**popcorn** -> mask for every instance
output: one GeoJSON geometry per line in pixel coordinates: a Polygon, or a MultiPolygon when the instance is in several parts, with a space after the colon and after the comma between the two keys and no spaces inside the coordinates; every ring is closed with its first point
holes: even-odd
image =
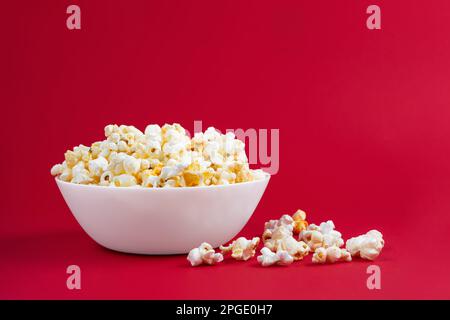
{"type": "Polygon", "coordinates": [[[275,252],[282,251],[286,251],[296,260],[301,260],[305,256],[309,254],[310,250],[309,246],[305,242],[301,241],[297,241],[293,236],[287,235],[282,232],[277,232],[285,227],[281,227],[280,226],[274,233],[274,236],[270,240],[266,241],[264,245],[272,251],[275,252]]]}
{"type": "MultiPolygon", "coordinates": [[[[281,226],[277,226],[273,229],[266,229],[263,234],[263,240],[264,244],[268,243],[272,243],[276,242],[276,241],[286,237],[291,237],[293,234],[291,229],[286,225],[279,225],[281,226]]],[[[269,220],[269,224],[271,223],[269,220]]]]}
{"type": "Polygon", "coordinates": [[[304,240],[310,248],[313,253],[317,248],[322,247],[327,248],[333,246],[339,247],[343,246],[344,242],[342,238],[342,234],[336,230],[333,221],[330,220],[326,222],[323,222],[318,226],[314,224],[309,225],[306,230],[302,231],[299,235],[299,239],[304,240]]]}
{"type": "Polygon", "coordinates": [[[100,178],[100,185],[102,186],[106,186],[113,185],[112,183],[113,175],[110,171],[107,171],[103,173],[100,178]]]}
{"type": "Polygon", "coordinates": [[[114,186],[119,187],[128,187],[137,185],[137,182],[136,178],[132,175],[126,174],[121,174],[123,175],[114,176],[112,182],[114,186]]]}
{"type": "Polygon", "coordinates": [[[344,261],[348,262],[352,261],[352,258],[349,252],[345,249],[340,248],[336,246],[332,246],[327,248],[321,247],[317,248],[314,253],[312,258],[312,262],[314,263],[318,263],[323,264],[328,262],[329,263],[334,263],[338,261],[344,261]]]}
{"type": "Polygon", "coordinates": [[[270,239],[267,239],[264,243],[265,247],[269,248],[272,252],[283,251],[287,251],[295,260],[299,260],[309,253],[309,247],[302,241],[298,241],[292,237],[292,234],[289,229],[285,226],[281,225],[274,230],[270,239]]]}
{"type": "Polygon", "coordinates": [[[108,167],[108,162],[104,157],[100,156],[99,155],[96,159],[90,160],[88,166],[89,170],[92,175],[100,177],[103,173],[108,167]]]}
{"type": "Polygon", "coordinates": [[[294,234],[298,234],[304,230],[306,230],[308,226],[308,222],[306,220],[306,213],[299,209],[291,216],[286,214],[282,216],[279,220],[271,220],[265,223],[264,232],[262,237],[264,241],[270,238],[275,228],[282,225],[286,227],[290,231],[291,235],[294,234]]]}
{"type": "Polygon", "coordinates": [[[262,179],[267,175],[262,170],[250,170],[245,150],[245,144],[236,138],[233,133],[221,134],[211,126],[203,133],[196,133],[191,140],[187,134],[185,129],[178,124],[161,126],[157,125],[148,125],[143,132],[133,126],[117,125],[108,125],[104,128],[105,140],[94,142],[90,147],[80,145],[66,152],[64,162],[52,167],[51,174],[66,182],[107,186],[117,186],[121,187],[136,186],[157,188],[162,187],[187,187],[231,184],[262,179]]]}
{"type": "Polygon", "coordinates": [[[300,209],[296,211],[292,217],[293,221],[293,232],[296,234],[298,234],[303,231],[307,229],[308,225],[308,223],[306,220],[306,213],[300,209]]]}
{"type": "Polygon", "coordinates": [[[92,179],[89,174],[89,172],[85,167],[85,165],[83,161],[79,161],[72,169],[72,178],[71,182],[73,183],[82,184],[86,184],[91,183],[92,179]]]}
{"type": "Polygon", "coordinates": [[[198,266],[202,264],[212,265],[223,261],[223,255],[220,253],[216,253],[210,244],[204,242],[197,248],[192,249],[189,253],[187,259],[191,264],[191,266],[198,266]]]}
{"type": "Polygon", "coordinates": [[[283,215],[279,220],[271,220],[265,223],[264,230],[262,237],[263,241],[265,241],[271,238],[272,238],[273,234],[278,227],[283,227],[283,229],[278,230],[278,232],[282,232],[286,234],[291,235],[293,234],[294,222],[293,218],[291,216],[287,215],[283,215]]]}
{"type": "Polygon", "coordinates": [[[364,259],[374,260],[378,257],[381,252],[384,245],[383,235],[379,231],[375,230],[371,230],[365,234],[360,236],[348,239],[346,243],[346,248],[352,256],[359,256],[364,259]]]}
{"type": "Polygon", "coordinates": [[[257,261],[264,267],[274,265],[274,264],[281,265],[287,265],[291,264],[294,260],[294,258],[286,251],[281,250],[275,253],[270,250],[269,248],[265,247],[263,247],[260,251],[261,255],[257,257],[257,261]]]}
{"type": "Polygon", "coordinates": [[[126,173],[132,175],[136,174],[140,171],[141,165],[141,160],[139,159],[137,159],[131,156],[129,156],[125,158],[123,162],[123,168],[125,172],[126,173]]]}
{"type": "Polygon", "coordinates": [[[54,165],[51,169],[51,174],[55,176],[57,175],[61,175],[64,171],[64,168],[62,164],[58,164],[54,165]]]}
{"type": "Polygon", "coordinates": [[[61,179],[63,181],[70,182],[72,178],[72,171],[71,169],[67,167],[66,161],[65,160],[62,164],[63,170],[61,174],[59,175],[59,179],[61,179]]]}
{"type": "Polygon", "coordinates": [[[271,220],[265,223],[264,230],[262,237],[265,247],[269,248],[273,252],[284,251],[288,252],[290,256],[292,256],[294,260],[300,260],[310,252],[309,247],[302,241],[297,241],[294,237],[293,239],[294,220],[290,215],[284,214],[286,215],[281,216],[279,220],[271,220]]]}
{"type": "Polygon", "coordinates": [[[255,237],[251,240],[248,240],[244,237],[240,237],[227,246],[220,246],[220,250],[221,250],[223,254],[231,251],[232,252],[231,256],[237,260],[242,260],[246,261],[255,255],[255,251],[260,241],[260,237],[255,237]]]}

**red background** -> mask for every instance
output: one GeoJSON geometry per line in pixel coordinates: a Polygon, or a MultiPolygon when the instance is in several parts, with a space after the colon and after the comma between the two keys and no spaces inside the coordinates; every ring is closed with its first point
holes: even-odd
{"type": "Polygon", "coordinates": [[[1,97],[2,115],[1,200],[0,231],[0,298],[125,298],[152,299],[243,298],[248,299],[371,298],[450,298],[449,254],[450,170],[450,89],[450,2],[446,0],[420,1],[222,1],[7,1],[2,4],[1,97]],[[367,261],[321,266],[311,265],[310,257],[287,268],[260,268],[255,260],[245,263],[228,260],[215,267],[190,268],[182,255],[165,257],[125,255],[107,250],[94,243],[79,227],[63,200],[48,170],[62,159],[65,149],[102,139],[103,126],[110,123],[133,124],[142,129],[149,123],[179,122],[191,131],[194,120],[202,120],[205,128],[280,128],[280,171],[273,178],[257,210],[241,234],[245,236],[259,235],[264,221],[301,208],[307,211],[311,222],[333,219],[345,238],[376,228],[384,233],[387,245],[376,264],[381,267],[382,290],[367,290],[367,261]],[[372,3],[382,7],[382,31],[366,29],[366,7],[372,3]],[[77,263],[82,269],[82,289],[71,291],[66,288],[66,266],[77,263]],[[66,27],[66,6],[78,3],[82,13],[82,30],[69,31],[66,27]]]}

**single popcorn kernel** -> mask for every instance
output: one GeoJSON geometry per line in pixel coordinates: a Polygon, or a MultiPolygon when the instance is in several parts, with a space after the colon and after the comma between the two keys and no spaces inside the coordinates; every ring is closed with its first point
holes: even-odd
{"type": "Polygon", "coordinates": [[[154,125],[148,125],[143,132],[133,126],[119,125],[108,125],[104,128],[105,140],[93,142],[90,147],[82,145],[77,146],[65,152],[63,163],[53,166],[50,173],[63,181],[74,183],[118,187],[130,187],[135,186],[156,188],[171,187],[188,187],[222,185],[238,183],[264,179],[267,175],[260,170],[251,170],[249,166],[244,143],[236,138],[234,134],[230,133],[223,135],[210,126],[204,133],[196,133],[191,140],[184,128],[176,124],[154,125]]]}
{"type": "Polygon", "coordinates": [[[240,237],[227,246],[220,246],[220,249],[224,255],[224,253],[232,252],[232,257],[237,260],[243,260],[245,261],[251,258],[255,255],[255,251],[260,241],[260,237],[255,237],[251,240],[248,240],[244,237],[240,237]]]}
{"type": "Polygon", "coordinates": [[[306,230],[308,226],[308,222],[306,220],[306,213],[300,209],[296,211],[292,217],[294,221],[294,223],[293,230],[294,234],[298,234],[304,230],[306,230]]]}
{"type": "Polygon", "coordinates": [[[352,256],[358,256],[364,259],[370,260],[374,260],[378,257],[382,250],[385,244],[382,233],[376,230],[371,230],[365,234],[360,236],[348,239],[346,243],[346,248],[352,256]]]}
{"type": "Polygon", "coordinates": [[[70,150],[65,153],[65,160],[68,166],[71,168],[77,164],[79,159],[79,158],[74,151],[73,151],[70,150]]]}
{"type": "Polygon", "coordinates": [[[223,261],[223,255],[220,253],[216,253],[210,244],[204,242],[197,248],[192,249],[188,254],[187,259],[191,264],[191,266],[198,266],[203,264],[213,265],[222,261],[223,261]]]}
{"type": "Polygon", "coordinates": [[[121,174],[123,175],[114,176],[113,179],[113,184],[117,187],[126,187],[133,186],[137,184],[136,178],[134,176],[127,174],[121,174]]]}
{"type": "Polygon", "coordinates": [[[188,172],[184,172],[183,175],[184,180],[187,187],[198,186],[200,183],[200,175],[192,172],[186,171],[188,172]]]}
{"type": "Polygon", "coordinates": [[[55,176],[57,175],[61,175],[63,173],[64,169],[63,165],[61,164],[58,164],[54,165],[51,169],[51,174],[55,176]]]}

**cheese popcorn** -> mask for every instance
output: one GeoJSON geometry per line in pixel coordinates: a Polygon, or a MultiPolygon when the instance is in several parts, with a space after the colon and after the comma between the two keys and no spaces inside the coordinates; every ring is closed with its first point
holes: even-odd
{"type": "Polygon", "coordinates": [[[345,249],[340,248],[335,246],[332,246],[327,248],[321,247],[316,249],[313,255],[312,260],[313,263],[317,263],[321,264],[328,263],[334,263],[338,261],[344,261],[348,262],[352,261],[352,258],[350,253],[345,249]]]}
{"type": "Polygon", "coordinates": [[[204,242],[197,248],[192,249],[188,254],[187,259],[191,264],[191,266],[198,266],[204,264],[213,265],[222,261],[223,261],[223,255],[220,253],[216,253],[210,244],[204,242]]]}
{"type": "Polygon", "coordinates": [[[364,259],[374,260],[380,255],[381,251],[384,246],[384,241],[383,236],[380,231],[375,230],[371,230],[365,234],[360,236],[348,239],[346,243],[346,248],[352,256],[359,256],[364,259]]]}
{"type": "Polygon", "coordinates": [[[227,246],[220,246],[220,250],[221,250],[223,254],[231,251],[231,255],[234,259],[239,260],[243,260],[245,261],[251,258],[255,255],[255,251],[260,241],[260,237],[255,237],[251,240],[248,240],[244,237],[240,237],[227,246]]]}
{"type": "Polygon", "coordinates": [[[263,247],[260,251],[261,255],[257,257],[257,260],[263,267],[275,265],[276,264],[285,266],[293,263],[294,259],[287,251],[282,250],[275,253],[266,247],[263,247]]]}
{"type": "Polygon", "coordinates": [[[306,230],[302,231],[299,236],[299,239],[304,240],[310,248],[313,253],[317,248],[322,247],[327,248],[332,246],[341,247],[343,246],[344,242],[342,238],[342,234],[336,230],[333,221],[330,220],[326,222],[323,222],[318,226],[314,224],[309,225],[306,230]]]}
{"type": "Polygon", "coordinates": [[[267,175],[261,170],[250,170],[245,150],[245,144],[236,138],[234,134],[230,132],[223,134],[211,127],[204,132],[196,133],[191,140],[184,128],[176,124],[166,124],[161,127],[155,124],[148,125],[143,132],[133,126],[119,125],[108,125],[104,128],[105,140],[94,142],[90,147],[81,145],[67,151],[63,162],[52,167],[50,173],[63,181],[74,183],[118,187],[146,187],[151,188],[174,187],[190,187],[232,184],[263,179],[267,175]]]}

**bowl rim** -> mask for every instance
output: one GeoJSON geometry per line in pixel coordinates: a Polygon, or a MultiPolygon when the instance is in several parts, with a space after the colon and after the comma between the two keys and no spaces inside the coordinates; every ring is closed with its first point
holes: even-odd
{"type": "Polygon", "coordinates": [[[59,179],[58,176],[54,177],[57,184],[65,185],[69,185],[73,187],[96,189],[105,190],[150,190],[148,192],[163,192],[163,190],[167,192],[170,190],[178,190],[179,193],[182,190],[210,190],[226,188],[241,186],[245,185],[256,184],[270,180],[271,176],[268,172],[264,172],[264,178],[256,180],[244,182],[230,184],[206,186],[184,187],[171,187],[163,188],[165,187],[154,188],[138,186],[122,187],[109,186],[105,186],[90,184],[80,184],[69,182],[64,181],[59,179]]]}

